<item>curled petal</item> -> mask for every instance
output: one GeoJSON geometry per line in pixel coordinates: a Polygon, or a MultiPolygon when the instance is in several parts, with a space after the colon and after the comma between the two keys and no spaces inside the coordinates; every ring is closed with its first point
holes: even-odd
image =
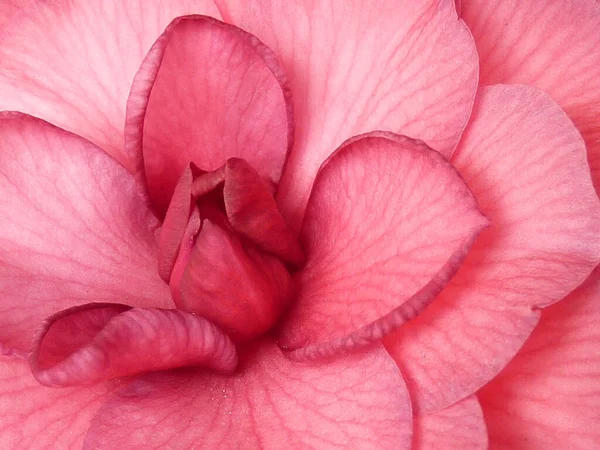
{"type": "Polygon", "coordinates": [[[188,16],[174,20],[152,47],[136,75],[128,101],[125,134],[125,148],[137,163],[138,180],[147,192],[157,213],[164,215],[180,175],[191,160],[198,167],[206,171],[212,171],[222,166],[229,157],[237,156],[247,160],[260,171],[260,175],[274,185],[278,183],[287,154],[292,145],[293,129],[291,98],[285,77],[273,53],[256,38],[238,28],[204,16],[188,16]]]}
{"type": "Polygon", "coordinates": [[[245,248],[237,237],[210,220],[204,219],[193,249],[184,255],[188,261],[181,275],[180,285],[171,284],[172,289],[181,291],[173,295],[178,307],[207,318],[220,326],[236,341],[250,339],[268,331],[280,315],[290,298],[291,286],[291,278],[286,268],[277,258],[250,248],[245,248]]]}
{"type": "Polygon", "coordinates": [[[320,171],[309,202],[301,236],[307,256],[306,264],[296,277],[298,296],[281,328],[279,343],[298,359],[312,358],[350,350],[382,337],[414,317],[431,303],[456,272],[474,239],[488,223],[479,211],[476,201],[458,173],[444,157],[421,142],[388,133],[372,133],[351,139],[337,150],[320,171]]]}
{"type": "Polygon", "coordinates": [[[182,311],[136,308],[118,304],[99,304],[93,303],[63,311],[48,319],[39,336],[31,358],[32,371],[37,380],[45,386],[62,387],[84,384],[93,384],[107,379],[152,371],[188,366],[198,366],[224,372],[232,372],[237,364],[236,350],[229,338],[214,325],[205,319],[182,311]]]}
{"type": "Polygon", "coordinates": [[[223,168],[200,177],[195,180],[191,190],[194,195],[202,195],[214,189],[216,185],[223,183],[223,200],[228,222],[235,231],[261,248],[296,266],[300,266],[304,260],[303,252],[296,239],[280,214],[274,199],[266,184],[261,178],[258,172],[245,160],[238,158],[230,158],[223,168]]]}
{"type": "Polygon", "coordinates": [[[61,310],[93,301],[114,302],[126,301],[130,305],[167,308],[173,305],[168,288],[156,274],[156,258],[158,251],[154,233],[158,223],[139,197],[133,177],[113,159],[90,142],[38,119],[18,113],[0,113],[0,120],[0,264],[0,343],[20,351],[30,351],[34,331],[45,318],[61,310]]]}

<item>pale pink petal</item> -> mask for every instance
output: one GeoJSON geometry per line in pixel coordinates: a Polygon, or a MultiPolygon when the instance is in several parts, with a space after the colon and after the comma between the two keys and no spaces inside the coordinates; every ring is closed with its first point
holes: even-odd
{"type": "Polygon", "coordinates": [[[25,360],[15,360],[0,356],[0,439],[1,447],[8,450],[19,449],[37,450],[60,449],[77,449],[81,447],[91,419],[113,389],[121,387],[112,381],[89,387],[55,389],[41,386],[33,377],[25,360]]]}
{"type": "Polygon", "coordinates": [[[119,304],[91,303],[62,311],[48,319],[40,333],[30,359],[33,374],[41,384],[51,387],[63,387],[94,384],[108,379],[155,371],[191,366],[206,368],[226,373],[234,372],[237,364],[236,350],[232,342],[220,329],[204,318],[178,310],[135,308],[119,304]]]}
{"type": "Polygon", "coordinates": [[[87,449],[104,448],[135,449],[146,447],[157,448],[167,445],[173,448],[224,449],[309,449],[410,449],[412,426],[410,402],[400,374],[394,363],[380,346],[373,348],[370,352],[314,366],[295,363],[284,357],[276,345],[265,341],[246,355],[247,360],[240,362],[241,372],[232,377],[215,376],[201,371],[168,372],[145,376],[112,397],[93,420],[84,445],[87,449]]]}
{"type": "Polygon", "coordinates": [[[12,20],[8,21],[0,37],[0,110],[17,110],[39,117],[89,139],[127,167],[133,170],[133,165],[123,150],[123,132],[126,102],[134,76],[148,50],[172,19],[183,14],[198,13],[220,17],[212,0],[132,0],[86,1],[56,0],[50,1],[32,0],[30,6],[12,20]]]}
{"type": "Polygon", "coordinates": [[[600,270],[596,270],[584,285],[564,300],[544,310],[538,325],[523,348],[498,377],[480,391],[479,396],[489,430],[491,449],[538,450],[553,448],[563,448],[571,450],[584,450],[600,448],[600,332],[600,270]]]}
{"type": "Polygon", "coordinates": [[[600,192],[600,71],[600,3],[596,0],[539,0],[532,2],[517,0],[464,0],[462,10],[462,16],[471,29],[479,52],[481,65],[481,80],[483,84],[504,83],[516,83],[531,84],[545,91],[565,110],[582,134],[588,148],[589,158],[596,190],[600,192]]]}
{"type": "Polygon", "coordinates": [[[13,16],[19,13],[21,9],[22,9],[35,0],[2,0],[0,3],[0,36],[4,30],[6,25],[9,21],[14,20],[13,16]]]}
{"type": "Polygon", "coordinates": [[[418,415],[414,418],[413,450],[488,450],[488,437],[483,415],[480,404],[475,396],[471,396],[451,406],[439,411],[428,414],[418,415]]]}
{"type": "Polygon", "coordinates": [[[302,230],[301,237],[307,257],[306,264],[296,277],[298,294],[279,336],[280,345],[289,350],[303,349],[301,354],[294,352],[295,358],[320,356],[354,348],[391,332],[425,308],[445,286],[458,269],[474,239],[489,222],[481,213],[473,196],[459,174],[444,157],[421,142],[402,136],[380,132],[359,136],[343,144],[324,165],[318,175],[309,201],[302,230]]]}
{"type": "Polygon", "coordinates": [[[455,278],[428,310],[385,342],[406,376],[416,408],[421,411],[439,410],[471,394],[494,377],[518,351],[537,323],[540,308],[561,299],[580,284],[600,260],[600,203],[593,189],[587,164],[584,144],[578,132],[561,109],[546,95],[534,88],[525,86],[494,86],[483,89],[471,123],[452,161],[474,193],[482,210],[491,221],[491,226],[481,234],[455,278]]]}
{"type": "Polygon", "coordinates": [[[237,156],[247,160],[272,187],[278,183],[287,154],[292,145],[293,125],[291,98],[284,74],[272,52],[253,36],[238,28],[205,16],[191,16],[178,19],[170,25],[152,47],[137,73],[128,102],[125,141],[127,152],[135,157],[142,184],[146,184],[153,204],[159,214],[164,214],[177,182],[190,161],[204,171],[214,170],[222,166],[229,157],[237,156]]]}
{"type": "Polygon", "coordinates": [[[251,32],[276,52],[290,77],[296,112],[296,144],[281,185],[278,200],[286,218],[295,229],[299,228],[312,183],[322,162],[349,137],[374,130],[387,130],[421,139],[448,157],[453,151],[469,116],[476,89],[478,65],[473,41],[464,23],[457,18],[453,0],[433,0],[414,2],[349,0],[293,1],[263,0],[248,2],[244,0],[216,0],[224,19],[251,32]]]}
{"type": "Polygon", "coordinates": [[[29,350],[33,331],[45,318],[62,309],[92,301],[113,302],[160,307],[173,305],[167,287],[158,276],[156,266],[157,247],[152,229],[158,225],[137,194],[134,178],[114,160],[88,141],[40,120],[16,113],[1,113],[0,121],[0,257],[0,343],[21,350],[29,350]]]}

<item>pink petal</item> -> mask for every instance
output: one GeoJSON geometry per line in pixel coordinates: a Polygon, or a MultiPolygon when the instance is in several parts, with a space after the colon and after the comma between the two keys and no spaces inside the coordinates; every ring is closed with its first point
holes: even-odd
{"type": "Polygon", "coordinates": [[[203,367],[227,373],[233,372],[237,364],[236,349],[228,337],[208,320],[182,311],[141,308],[132,308],[125,305],[92,303],[62,311],[47,320],[39,336],[31,358],[32,371],[35,377],[41,384],[51,387],[62,387],[96,383],[107,379],[154,371],[190,366],[203,367]]]}
{"type": "Polygon", "coordinates": [[[191,16],[175,20],[155,43],[145,59],[136,77],[129,100],[125,139],[127,151],[137,159],[138,170],[144,173],[151,200],[159,213],[164,214],[176,184],[185,168],[192,161],[202,170],[209,171],[220,168],[230,156],[238,156],[247,160],[265,179],[275,185],[279,180],[287,153],[292,144],[293,126],[291,100],[284,75],[271,51],[253,36],[237,28],[204,16],[191,16]]]}
{"type": "Polygon", "coordinates": [[[523,348],[496,379],[482,389],[479,394],[490,435],[491,449],[532,450],[554,448],[583,449],[599,448],[600,442],[600,430],[597,425],[600,418],[600,272],[598,268],[584,285],[564,300],[544,310],[540,322],[523,348]]]}
{"type": "Polygon", "coordinates": [[[115,383],[103,383],[90,387],[54,389],[41,386],[33,377],[26,362],[22,360],[14,360],[0,356],[0,429],[0,440],[3,449],[76,449],[81,447],[91,419],[111,391],[120,386],[115,383]]]}
{"type": "Polygon", "coordinates": [[[600,260],[600,204],[592,186],[582,139],[563,111],[546,95],[534,88],[523,86],[495,86],[483,89],[470,126],[465,133],[460,147],[452,160],[471,189],[492,225],[482,233],[457,275],[429,309],[386,341],[386,345],[408,378],[415,406],[421,412],[441,409],[471,394],[494,377],[512,358],[536,325],[540,308],[561,299],[580,284],[600,260]]]}
{"type": "Polygon", "coordinates": [[[137,0],[85,1],[56,0],[50,1],[32,0],[33,5],[5,24],[0,47],[0,110],[19,110],[39,117],[89,139],[130,169],[134,166],[123,150],[123,128],[125,120],[125,105],[134,76],[151,45],[172,19],[183,14],[198,13],[220,17],[212,0],[150,0],[142,2],[137,0]]]}
{"type": "Polygon", "coordinates": [[[170,372],[146,376],[113,396],[94,418],[83,448],[105,448],[136,449],[144,447],[158,448],[167,444],[173,448],[235,449],[240,448],[282,449],[329,448],[384,449],[409,449],[412,429],[411,412],[408,396],[398,369],[380,346],[367,353],[315,366],[293,363],[282,355],[276,345],[266,342],[251,351],[238,374],[230,377],[215,376],[201,371],[170,372]]]}
{"type": "Polygon", "coordinates": [[[279,341],[285,347],[302,352],[291,355],[297,358],[320,356],[350,349],[381,337],[415,316],[431,302],[456,272],[473,241],[488,221],[480,213],[473,196],[457,172],[444,157],[420,142],[402,136],[379,132],[356,137],[341,146],[320,170],[309,201],[301,234],[307,256],[305,267],[297,276],[298,296],[283,327],[279,341]]]}
{"type": "Polygon", "coordinates": [[[206,174],[196,179],[192,188],[192,193],[197,196],[203,196],[214,190],[217,184],[222,183],[222,196],[228,223],[242,237],[248,240],[258,247],[277,256],[282,260],[298,267],[304,262],[303,252],[295,237],[281,216],[274,199],[265,182],[261,179],[260,175],[246,160],[238,158],[230,158],[220,169],[206,174]]]}
{"type": "Polygon", "coordinates": [[[332,151],[352,136],[374,130],[388,130],[423,140],[433,148],[448,156],[452,153],[469,116],[476,89],[478,64],[473,41],[464,23],[457,19],[454,0],[432,0],[416,2],[399,2],[395,0],[383,0],[375,2],[322,0],[317,2],[308,0],[293,1],[261,0],[250,2],[243,0],[217,0],[224,19],[253,33],[276,52],[290,77],[296,112],[296,144],[279,191],[278,200],[286,219],[298,231],[313,181],[320,166],[332,151]]]}
{"type": "Polygon", "coordinates": [[[488,450],[488,436],[480,404],[474,395],[440,411],[428,414],[415,416],[415,424],[413,444],[412,450],[488,450]]]}
{"type": "Polygon", "coordinates": [[[7,346],[26,351],[30,349],[33,330],[48,316],[62,309],[92,301],[116,302],[142,306],[167,307],[172,304],[167,287],[156,274],[157,250],[153,230],[158,225],[137,194],[134,178],[115,161],[91,143],[40,120],[16,113],[1,113],[0,118],[0,230],[0,342],[7,346]]]}
{"type": "Polygon", "coordinates": [[[597,192],[600,192],[600,123],[598,119],[598,107],[600,101],[600,3],[596,0],[540,0],[533,2],[525,2],[518,0],[464,0],[462,16],[471,29],[480,55],[481,67],[481,80],[483,84],[504,83],[521,83],[534,85],[549,94],[568,114],[582,134],[589,151],[589,159],[597,192]]]}
{"type": "Polygon", "coordinates": [[[163,222],[159,237],[158,272],[161,278],[167,283],[169,283],[173,269],[175,265],[182,241],[186,231],[192,208],[192,186],[193,176],[191,168],[188,167],[183,173],[179,181],[176,185],[163,222]]]}
{"type": "Polygon", "coordinates": [[[181,276],[180,287],[171,283],[171,289],[180,289],[180,294],[173,295],[178,308],[205,317],[219,326],[237,342],[252,339],[269,331],[277,320],[290,299],[292,288],[291,278],[282,262],[271,255],[262,253],[251,248],[245,248],[238,238],[207,218],[203,222],[187,265],[181,276]]]}
{"type": "Polygon", "coordinates": [[[2,0],[0,3],[0,35],[2,34],[5,28],[6,24],[13,20],[14,20],[13,15],[17,14],[26,6],[34,0],[2,0]]]}

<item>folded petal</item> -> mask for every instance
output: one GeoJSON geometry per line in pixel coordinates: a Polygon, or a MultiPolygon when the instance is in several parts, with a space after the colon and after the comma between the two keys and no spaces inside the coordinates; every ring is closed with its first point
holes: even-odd
{"type": "Polygon", "coordinates": [[[89,139],[127,167],[133,170],[133,163],[123,151],[123,128],[125,121],[125,105],[135,73],[152,44],[172,19],[183,14],[198,13],[220,17],[212,0],[151,0],[142,2],[135,0],[118,0],[106,2],[60,0],[51,2],[32,0],[33,5],[6,23],[0,39],[0,110],[16,110],[36,116],[89,139]]]}
{"type": "Polygon", "coordinates": [[[317,178],[309,201],[301,234],[307,258],[305,266],[296,277],[298,295],[281,330],[279,341],[284,348],[294,351],[292,356],[301,359],[327,355],[352,349],[388,334],[425,308],[445,286],[458,269],[474,239],[488,222],[482,215],[473,196],[459,174],[444,157],[421,142],[389,133],[380,132],[359,136],[342,145],[324,165],[317,178]]]}
{"type": "Polygon", "coordinates": [[[462,16],[471,29],[475,39],[481,62],[481,80],[483,84],[504,83],[520,83],[533,85],[545,91],[565,110],[582,134],[588,148],[593,180],[597,189],[600,193],[600,123],[598,119],[598,105],[600,101],[600,32],[600,2],[587,0],[567,0],[563,1],[543,0],[532,2],[513,0],[463,0],[462,16]]]}
{"type": "Polygon", "coordinates": [[[311,448],[410,449],[412,422],[408,395],[397,367],[380,346],[367,353],[314,366],[294,363],[283,356],[277,346],[264,341],[248,353],[239,373],[229,377],[216,376],[200,371],[182,371],[147,375],[114,395],[94,418],[84,444],[86,449],[105,448],[136,449],[142,447],[160,447],[167,443],[173,448],[224,449],[249,448],[275,449],[288,448],[311,448]]]}
{"type": "Polygon", "coordinates": [[[407,377],[416,408],[421,412],[441,409],[469,395],[489,381],[512,359],[536,325],[540,308],[563,298],[583,281],[600,260],[600,203],[592,187],[583,140],[563,111],[546,95],[533,87],[500,85],[483,89],[471,123],[452,161],[475,195],[483,212],[491,220],[491,226],[481,234],[455,278],[428,309],[416,319],[387,339],[386,344],[407,377]]]}
{"type": "Polygon", "coordinates": [[[478,393],[490,435],[490,448],[497,449],[533,450],[550,448],[560,443],[559,448],[582,449],[596,448],[600,442],[600,431],[597,425],[600,418],[600,392],[598,388],[600,379],[600,272],[597,268],[584,285],[564,300],[544,310],[538,325],[520,352],[498,376],[478,393]]]}
{"type": "Polygon", "coordinates": [[[227,373],[234,371],[237,364],[237,355],[234,345],[222,331],[206,319],[178,310],[132,308],[126,305],[92,303],[62,311],[47,320],[39,335],[31,357],[32,370],[35,377],[41,384],[51,387],[62,387],[96,383],[104,380],[152,371],[192,366],[202,367],[227,373]]]}
{"type": "Polygon", "coordinates": [[[433,413],[415,416],[415,423],[413,445],[413,450],[488,450],[488,439],[486,426],[480,404],[475,396],[471,396],[451,406],[433,413]]]}
{"type": "Polygon", "coordinates": [[[190,16],[175,20],[165,31],[151,49],[136,76],[128,102],[125,138],[126,149],[136,159],[141,175],[140,181],[147,186],[153,204],[159,214],[164,214],[181,173],[192,160],[201,170],[210,171],[221,167],[229,157],[237,156],[245,159],[273,186],[278,183],[287,154],[292,145],[293,127],[291,100],[285,77],[272,52],[253,36],[238,28],[204,16],[190,16]]]}
{"type": "Polygon", "coordinates": [[[217,0],[224,19],[256,35],[280,56],[289,76],[295,104],[296,120],[296,143],[278,194],[279,204],[293,228],[299,230],[312,183],[320,166],[334,149],[353,136],[374,130],[388,130],[423,140],[433,148],[448,156],[452,153],[469,116],[476,90],[478,65],[473,41],[465,25],[457,17],[453,0],[431,0],[415,2],[400,2],[389,0],[375,2],[326,0],[317,2],[306,0],[292,2],[264,0],[249,3],[243,0],[217,0]]]}
{"type": "Polygon", "coordinates": [[[92,301],[112,302],[161,307],[172,305],[167,286],[158,277],[156,267],[157,246],[153,235],[157,223],[138,195],[133,177],[114,160],[88,141],[38,119],[15,113],[1,113],[0,118],[0,263],[0,343],[25,352],[30,349],[33,330],[47,317],[60,310],[92,301]]]}
{"type": "Polygon", "coordinates": [[[113,382],[100,383],[95,386],[59,389],[48,388],[39,384],[33,377],[26,361],[22,360],[15,360],[0,356],[0,437],[0,441],[4,449],[80,449],[91,419],[112,390],[121,386],[113,382]]]}

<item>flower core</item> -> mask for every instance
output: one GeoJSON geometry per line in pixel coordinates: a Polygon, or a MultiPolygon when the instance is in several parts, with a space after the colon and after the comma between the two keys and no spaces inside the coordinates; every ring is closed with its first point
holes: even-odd
{"type": "Polygon", "coordinates": [[[160,237],[159,274],[170,286],[174,301],[179,309],[197,314],[210,320],[220,327],[236,342],[251,340],[271,329],[292,297],[292,284],[290,271],[302,265],[305,255],[277,209],[270,185],[243,159],[231,158],[220,168],[210,172],[202,170],[191,164],[184,172],[176,188],[169,206],[160,237]]]}

